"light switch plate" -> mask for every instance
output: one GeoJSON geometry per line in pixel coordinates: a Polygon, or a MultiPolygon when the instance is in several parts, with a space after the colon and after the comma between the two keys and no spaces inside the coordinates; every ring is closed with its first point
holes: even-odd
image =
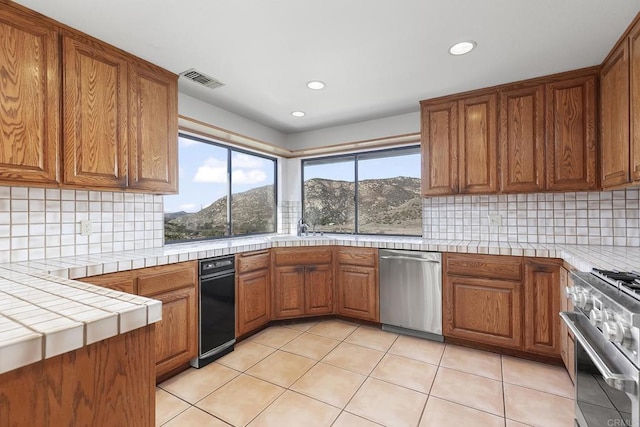
{"type": "Polygon", "coordinates": [[[489,226],[496,226],[500,227],[502,224],[502,216],[498,214],[488,214],[489,226]]]}
{"type": "Polygon", "coordinates": [[[83,236],[88,236],[92,235],[92,221],[88,220],[81,220],[80,223],[80,234],[83,236]]]}

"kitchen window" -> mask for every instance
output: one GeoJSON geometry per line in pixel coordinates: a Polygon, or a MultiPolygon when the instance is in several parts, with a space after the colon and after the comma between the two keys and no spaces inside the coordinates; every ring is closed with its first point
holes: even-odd
{"type": "Polygon", "coordinates": [[[169,243],[276,232],[276,159],[263,155],[239,149],[212,141],[181,134],[179,138],[179,194],[164,197],[165,242],[169,243]]]}
{"type": "Polygon", "coordinates": [[[422,203],[420,181],[420,152],[419,145],[399,148],[302,160],[303,217],[310,231],[318,231],[338,233],[405,235],[422,236],[422,203]]]}

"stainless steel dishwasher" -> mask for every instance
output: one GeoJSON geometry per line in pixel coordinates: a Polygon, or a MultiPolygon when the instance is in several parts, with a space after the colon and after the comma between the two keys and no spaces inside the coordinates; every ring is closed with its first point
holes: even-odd
{"type": "Polygon", "coordinates": [[[432,340],[443,341],[442,330],[442,280],[441,253],[397,250],[379,250],[380,262],[380,319],[384,330],[427,338],[432,340]]]}

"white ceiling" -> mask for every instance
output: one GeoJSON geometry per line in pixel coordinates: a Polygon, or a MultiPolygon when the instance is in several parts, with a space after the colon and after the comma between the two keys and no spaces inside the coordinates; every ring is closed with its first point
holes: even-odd
{"type": "Polygon", "coordinates": [[[292,133],[416,111],[419,100],[592,65],[599,64],[640,9],[639,0],[263,0],[18,0],[17,2],[177,73],[193,67],[227,84],[213,91],[189,82],[181,82],[180,91],[283,132],[292,133]],[[447,49],[456,42],[469,39],[478,42],[477,49],[464,57],[452,57],[447,49]],[[314,79],[324,80],[327,86],[323,91],[310,91],[305,84],[314,79]],[[306,118],[294,118],[289,114],[296,109],[306,111],[306,118]]]}

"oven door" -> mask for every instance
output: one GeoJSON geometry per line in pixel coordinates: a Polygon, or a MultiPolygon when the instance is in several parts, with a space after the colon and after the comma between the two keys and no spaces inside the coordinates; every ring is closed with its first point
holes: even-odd
{"type": "Polygon", "coordinates": [[[576,373],[575,377],[576,397],[576,421],[580,427],[625,427],[640,427],[638,386],[639,378],[638,370],[615,345],[605,339],[600,331],[589,323],[589,319],[579,311],[574,312],[564,312],[560,315],[574,335],[575,339],[575,345],[576,373]]]}

